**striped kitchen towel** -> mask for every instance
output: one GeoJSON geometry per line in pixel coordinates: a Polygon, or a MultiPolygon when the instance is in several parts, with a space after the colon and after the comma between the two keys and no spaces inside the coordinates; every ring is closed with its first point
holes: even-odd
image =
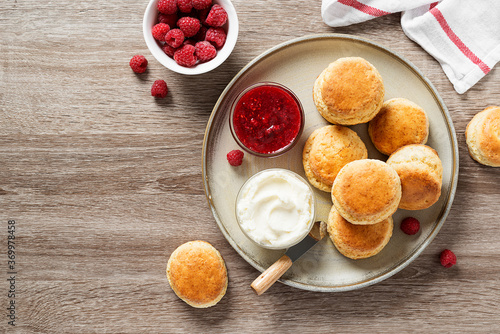
{"type": "Polygon", "coordinates": [[[322,17],[325,23],[333,27],[345,26],[369,20],[378,17],[397,12],[402,12],[401,23],[404,32],[409,38],[417,43],[440,63],[445,73],[459,94],[463,94],[489,72],[500,59],[500,0],[443,0],[438,2],[426,0],[322,0],[322,17]]]}

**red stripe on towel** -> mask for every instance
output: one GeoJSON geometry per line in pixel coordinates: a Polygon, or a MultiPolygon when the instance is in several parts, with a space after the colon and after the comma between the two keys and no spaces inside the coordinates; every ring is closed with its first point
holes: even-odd
{"type": "Polygon", "coordinates": [[[443,15],[437,7],[435,7],[430,10],[431,14],[435,17],[438,22],[451,41],[458,47],[461,52],[475,64],[478,65],[481,70],[486,74],[490,71],[490,68],[467,47],[453,31],[447,22],[443,15]]]}
{"type": "Polygon", "coordinates": [[[438,5],[439,2],[435,2],[431,4],[430,5],[429,10],[433,9],[436,5],[438,5]]]}
{"type": "Polygon", "coordinates": [[[391,14],[391,13],[366,5],[355,0],[338,0],[338,3],[344,4],[344,5],[352,7],[362,12],[375,17],[391,14]]]}

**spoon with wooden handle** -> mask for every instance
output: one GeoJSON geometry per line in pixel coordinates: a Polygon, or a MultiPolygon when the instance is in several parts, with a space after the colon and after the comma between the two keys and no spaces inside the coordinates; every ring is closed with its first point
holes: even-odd
{"type": "Polygon", "coordinates": [[[310,249],[327,234],[326,222],[316,221],[313,226],[309,234],[300,242],[296,245],[289,248],[282,257],[273,264],[252,282],[251,286],[259,296],[273,285],[292,265],[292,264],[310,249]]]}

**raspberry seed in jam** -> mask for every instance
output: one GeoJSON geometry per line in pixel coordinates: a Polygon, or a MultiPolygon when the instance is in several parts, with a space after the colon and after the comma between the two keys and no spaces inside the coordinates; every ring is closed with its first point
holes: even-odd
{"type": "Polygon", "coordinates": [[[287,88],[277,83],[259,83],[248,88],[242,92],[233,104],[230,119],[232,134],[240,146],[249,152],[261,156],[275,156],[283,153],[292,147],[302,132],[304,120],[304,115],[299,99],[287,88]]]}

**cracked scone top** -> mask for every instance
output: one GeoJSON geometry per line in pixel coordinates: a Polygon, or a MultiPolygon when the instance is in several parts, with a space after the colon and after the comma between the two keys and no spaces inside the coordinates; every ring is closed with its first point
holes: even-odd
{"type": "Polygon", "coordinates": [[[404,146],[396,151],[388,158],[387,163],[395,169],[401,179],[402,191],[402,197],[398,208],[409,210],[418,210],[425,209],[431,206],[439,200],[441,193],[443,169],[441,161],[436,151],[432,148],[428,146],[419,144],[413,144],[404,146]]]}
{"type": "Polygon", "coordinates": [[[173,252],[170,257],[167,266],[167,278],[172,289],[179,298],[191,306],[197,308],[205,308],[213,306],[219,302],[226,293],[228,282],[227,272],[224,260],[218,251],[210,243],[199,240],[184,243],[173,252]]]}
{"type": "Polygon", "coordinates": [[[395,98],[384,102],[380,112],[369,122],[368,131],[371,140],[378,151],[386,155],[390,155],[399,148],[411,144],[426,144],[429,133],[429,122],[426,112],[419,106],[413,102],[404,98],[395,98]]]}
{"type": "Polygon", "coordinates": [[[334,181],[341,168],[351,161],[367,158],[367,150],[363,142],[356,132],[346,127],[338,125],[329,125],[315,130],[310,136],[306,142],[303,151],[303,164],[306,176],[311,184],[315,187],[323,191],[330,192],[334,181]]]}
{"type": "Polygon", "coordinates": [[[333,205],[327,221],[327,227],[328,233],[332,241],[339,252],[345,256],[352,259],[361,259],[370,257],[379,253],[387,244],[392,236],[393,228],[393,219],[390,217],[378,223],[367,225],[359,225],[350,223],[341,216],[337,211],[333,205]]]}
{"type": "Polygon", "coordinates": [[[397,210],[401,197],[401,184],[399,176],[394,169],[383,161],[372,159],[364,159],[351,162],[344,166],[339,173],[333,184],[332,191],[332,200],[335,207],[341,216],[351,223],[356,224],[374,224],[388,218],[397,210]]]}
{"type": "Polygon", "coordinates": [[[493,167],[500,167],[500,106],[490,106],[474,116],[467,126],[466,131],[466,140],[471,157],[478,162],[485,165],[493,167]]]}
{"type": "Polygon", "coordinates": [[[317,109],[322,116],[329,122],[334,124],[349,125],[364,123],[369,121],[375,117],[381,108],[384,100],[385,90],[382,78],[380,74],[374,66],[366,60],[360,57],[347,57],[338,59],[325,68],[315,81],[313,89],[313,99],[317,109]]]}

